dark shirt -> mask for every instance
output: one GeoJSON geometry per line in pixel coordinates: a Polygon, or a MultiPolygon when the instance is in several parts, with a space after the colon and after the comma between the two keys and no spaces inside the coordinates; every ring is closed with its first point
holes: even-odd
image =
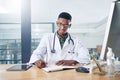
{"type": "Polygon", "coordinates": [[[64,43],[68,36],[68,33],[67,33],[63,36],[58,35],[58,32],[57,35],[58,36],[61,47],[62,49],[64,44],[64,43]]]}

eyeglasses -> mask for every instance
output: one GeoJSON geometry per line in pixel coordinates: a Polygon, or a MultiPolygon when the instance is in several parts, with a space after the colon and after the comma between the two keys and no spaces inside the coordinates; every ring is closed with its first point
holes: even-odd
{"type": "Polygon", "coordinates": [[[65,29],[66,28],[70,27],[70,24],[67,24],[57,23],[58,27],[62,27],[62,25],[65,29]]]}

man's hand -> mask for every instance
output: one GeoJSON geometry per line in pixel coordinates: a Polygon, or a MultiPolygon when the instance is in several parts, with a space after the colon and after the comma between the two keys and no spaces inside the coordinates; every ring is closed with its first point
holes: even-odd
{"type": "Polygon", "coordinates": [[[59,65],[70,66],[76,65],[78,62],[74,60],[61,60],[57,62],[56,61],[56,65],[59,65]]]}
{"type": "Polygon", "coordinates": [[[46,63],[45,62],[41,60],[37,60],[37,62],[36,60],[34,64],[39,68],[43,68],[46,67],[46,63]]]}

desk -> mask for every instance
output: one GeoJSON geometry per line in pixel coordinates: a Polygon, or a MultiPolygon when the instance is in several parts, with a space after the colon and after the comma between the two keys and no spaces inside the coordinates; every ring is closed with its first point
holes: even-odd
{"type": "Polygon", "coordinates": [[[35,66],[31,67],[29,70],[25,71],[6,71],[7,68],[11,66],[13,66],[13,63],[12,65],[10,64],[5,64],[7,65],[1,64],[0,67],[0,80],[120,80],[120,75],[119,75],[115,77],[111,77],[113,78],[108,77],[105,75],[100,75],[96,74],[98,75],[87,73],[82,73],[76,72],[73,68],[72,70],[68,70],[53,72],[47,73],[41,69],[39,69],[35,66]]]}

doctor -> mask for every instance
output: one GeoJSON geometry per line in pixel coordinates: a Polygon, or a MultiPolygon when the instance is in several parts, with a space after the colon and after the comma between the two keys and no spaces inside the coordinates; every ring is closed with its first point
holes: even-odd
{"type": "Polygon", "coordinates": [[[71,35],[66,31],[71,27],[71,20],[72,18],[70,14],[66,12],[61,12],[63,13],[60,13],[56,22],[57,27],[57,31],[54,33],[49,34],[43,37],[39,45],[36,50],[34,50],[33,54],[31,56],[29,64],[30,63],[34,63],[37,67],[42,68],[46,66],[48,64],[52,64],[54,63],[56,65],[64,65],[69,66],[76,65],[78,63],[89,63],[90,61],[90,56],[88,51],[83,45],[78,38],[71,35]]]}

